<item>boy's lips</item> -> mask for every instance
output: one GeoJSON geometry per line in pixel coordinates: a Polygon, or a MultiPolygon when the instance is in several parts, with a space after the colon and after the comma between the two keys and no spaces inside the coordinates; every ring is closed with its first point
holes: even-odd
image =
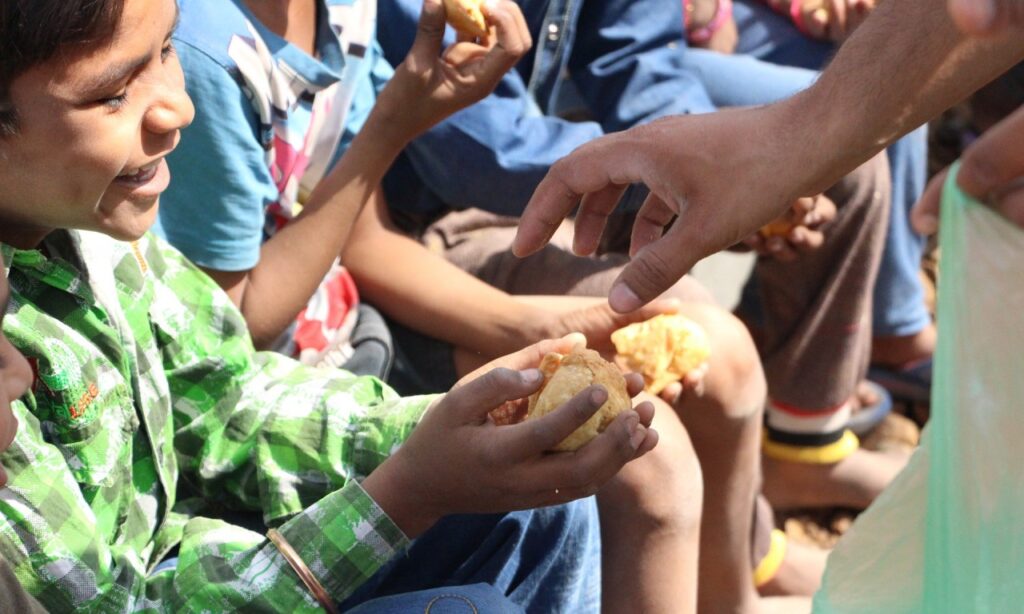
{"type": "Polygon", "coordinates": [[[115,178],[115,183],[126,188],[138,197],[157,197],[169,186],[170,174],[165,158],[161,158],[144,166],[126,171],[115,178]]]}

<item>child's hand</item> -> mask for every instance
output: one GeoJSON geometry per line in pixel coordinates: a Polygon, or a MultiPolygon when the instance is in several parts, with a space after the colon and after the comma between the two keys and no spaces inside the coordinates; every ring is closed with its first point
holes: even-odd
{"type": "Polygon", "coordinates": [[[865,20],[876,5],[876,0],[802,0],[800,9],[803,27],[806,33],[813,38],[841,42],[850,36],[857,27],[865,20]]]}
{"type": "MultiPolygon", "coordinates": [[[[489,419],[489,411],[524,398],[537,390],[543,378],[535,367],[548,351],[569,352],[573,346],[572,340],[541,343],[499,360],[463,379],[428,411],[405,444],[362,483],[364,487],[408,536],[418,535],[443,516],[455,513],[495,513],[557,504],[592,495],[624,465],[651,450],[657,442],[657,433],[649,428],[654,409],[648,401],[630,411],[623,412],[601,435],[575,453],[548,452],[589,418],[608,396],[602,387],[590,386],[550,415],[509,426],[497,426],[489,419]]],[[[640,377],[626,378],[630,394],[638,394],[643,385],[640,377]]]]}
{"type": "Polygon", "coordinates": [[[836,217],[836,206],[827,196],[821,195],[814,197],[798,199],[784,217],[776,223],[792,225],[784,234],[770,234],[766,236],[760,232],[744,240],[743,244],[763,257],[770,257],[783,262],[794,262],[802,255],[813,251],[821,247],[826,239],[822,227],[836,217]]]}
{"type": "Polygon", "coordinates": [[[530,48],[532,43],[527,25],[519,7],[512,0],[491,0],[485,7],[490,34],[485,40],[471,41],[460,35],[460,40],[441,54],[441,48],[446,27],[445,12],[441,0],[424,0],[416,38],[410,51],[381,95],[378,104],[390,104],[394,110],[394,121],[401,122],[408,138],[412,138],[453,113],[489,95],[504,76],[530,48]]]}

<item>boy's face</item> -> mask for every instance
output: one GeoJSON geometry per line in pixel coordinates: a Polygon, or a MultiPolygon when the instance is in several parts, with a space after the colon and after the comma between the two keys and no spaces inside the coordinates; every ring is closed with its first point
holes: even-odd
{"type": "MultiPolygon", "coordinates": [[[[0,452],[6,450],[13,441],[18,425],[18,423],[11,410],[11,402],[22,396],[31,384],[32,374],[28,363],[20,353],[7,339],[0,328],[0,452]]],[[[3,321],[10,295],[9,286],[5,275],[0,272],[0,327],[3,321]]],[[[0,487],[6,486],[7,474],[0,464],[0,487]]]]}
{"type": "Polygon", "coordinates": [[[169,40],[178,14],[175,0],[125,0],[123,14],[112,39],[87,48],[63,50],[52,60],[36,66],[14,80],[9,93],[19,118],[18,132],[0,142],[0,239],[20,247],[38,240],[50,230],[64,228],[95,230],[126,241],[140,237],[155,220],[158,199],[171,178],[164,157],[178,144],[179,130],[190,123],[195,111],[184,90],[184,77],[169,40]]]}

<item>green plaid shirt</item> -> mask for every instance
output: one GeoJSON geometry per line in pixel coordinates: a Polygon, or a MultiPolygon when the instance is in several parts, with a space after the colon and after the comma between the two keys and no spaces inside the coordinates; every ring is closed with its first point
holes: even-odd
{"type": "Polygon", "coordinates": [[[31,362],[36,376],[31,391],[13,406],[21,426],[12,447],[0,459],[11,475],[9,489],[0,490],[0,556],[9,560],[22,584],[52,611],[313,611],[319,608],[287,563],[262,535],[199,514],[213,502],[222,509],[258,511],[285,536],[335,599],[341,601],[407,544],[407,539],[357,484],[406,439],[432,398],[400,398],[377,379],[305,367],[277,354],[254,352],[243,318],[220,288],[170,247],[151,236],[130,245],[94,233],[58,231],[47,238],[41,250],[21,251],[1,246],[13,294],[3,331],[31,362]],[[151,573],[175,544],[180,546],[178,568],[151,573]]]}

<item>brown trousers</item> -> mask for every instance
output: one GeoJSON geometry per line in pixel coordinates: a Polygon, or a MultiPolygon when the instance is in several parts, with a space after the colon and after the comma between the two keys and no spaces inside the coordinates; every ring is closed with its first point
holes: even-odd
{"type": "MultiPolygon", "coordinates": [[[[850,174],[826,194],[838,205],[837,218],[827,226],[824,246],[792,263],[782,263],[770,258],[760,258],[756,267],[766,325],[758,337],[771,400],[809,412],[826,411],[848,400],[865,374],[869,357],[871,300],[887,226],[890,192],[888,167],[883,153],[850,174]]],[[[550,244],[531,257],[519,260],[509,250],[518,220],[472,209],[448,214],[425,229],[421,239],[431,249],[477,277],[512,294],[536,294],[605,296],[629,257],[617,252],[592,258],[582,258],[572,254],[572,224],[566,221],[557,231],[550,244]]],[[[694,278],[685,277],[666,294],[689,301],[711,301],[710,294],[694,278]]]]}

